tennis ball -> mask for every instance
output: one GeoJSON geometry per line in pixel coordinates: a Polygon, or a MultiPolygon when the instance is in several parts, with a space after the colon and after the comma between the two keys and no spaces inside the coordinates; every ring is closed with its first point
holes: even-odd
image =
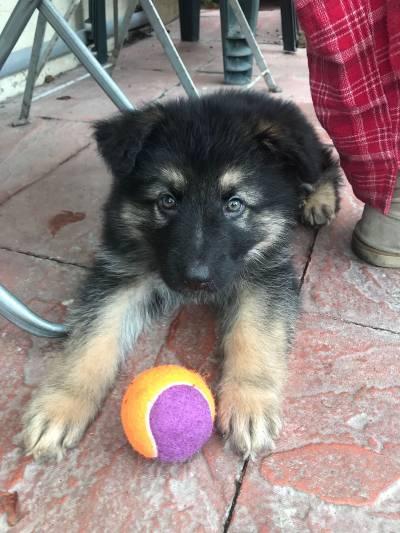
{"type": "Polygon", "coordinates": [[[188,459],[199,450],[211,436],[215,414],[215,403],[211,392],[204,380],[198,373],[176,365],[163,365],[141,372],[129,385],[124,396],[121,407],[121,421],[127,438],[134,449],[146,458],[156,458],[164,462],[182,462],[188,459]]]}

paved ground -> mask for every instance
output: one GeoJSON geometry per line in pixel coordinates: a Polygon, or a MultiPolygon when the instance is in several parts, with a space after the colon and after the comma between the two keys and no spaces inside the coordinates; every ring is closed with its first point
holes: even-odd
{"type": "MultiPolygon", "coordinates": [[[[285,425],[275,453],[248,465],[226,448],[216,434],[197,457],[185,465],[167,466],[142,460],[132,452],[123,435],[118,416],[122,392],[134,374],[155,364],[176,362],[200,370],[213,386],[217,378],[214,325],[210,312],[204,308],[184,308],[170,324],[161,324],[142,339],[106,402],[101,415],[90,428],[80,447],[57,466],[40,466],[19,454],[17,443],[21,415],[57,344],[27,335],[0,318],[0,531],[17,521],[12,530],[24,532],[183,532],[297,532],[399,532],[400,524],[400,272],[369,267],[357,260],[349,250],[351,231],[362,209],[347,187],[341,213],[333,225],[316,233],[300,229],[296,245],[296,261],[304,305],[296,342],[290,357],[290,374],[285,405],[285,425]],[[18,493],[17,517],[13,515],[12,493],[18,493]]],[[[91,80],[85,80],[34,103],[31,124],[24,128],[12,128],[9,124],[17,115],[18,99],[1,106],[0,185],[0,280],[38,312],[53,320],[63,320],[72,301],[75,287],[90,262],[99,235],[99,207],[107,193],[110,179],[94,149],[89,122],[114,112],[113,106],[91,80]]],[[[157,42],[152,36],[124,49],[114,75],[119,85],[136,103],[172,97],[183,93],[157,42]]],[[[278,44],[268,44],[278,40],[277,13],[266,12],[260,19],[259,39],[285,97],[295,100],[315,123],[309,91],[305,50],[285,56],[278,44]]],[[[222,86],[222,61],[217,13],[208,11],[202,15],[200,43],[179,43],[177,24],[171,25],[171,33],[199,88],[213,90],[222,86]]],[[[62,77],[56,84],[81,75],[79,70],[62,77]]],[[[324,139],[329,142],[327,135],[317,126],[324,139]]],[[[266,90],[260,81],[256,89],[266,90]]]]}

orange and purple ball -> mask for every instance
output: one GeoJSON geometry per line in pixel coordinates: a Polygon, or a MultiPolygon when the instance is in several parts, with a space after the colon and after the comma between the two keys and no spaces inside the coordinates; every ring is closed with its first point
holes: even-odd
{"type": "Polygon", "coordinates": [[[183,462],[199,451],[212,434],[215,415],[215,403],[211,392],[204,380],[198,373],[176,365],[162,365],[145,371],[138,375],[129,386],[123,398],[121,409],[121,418],[123,427],[128,440],[134,449],[146,458],[156,458],[165,462],[183,462]]]}

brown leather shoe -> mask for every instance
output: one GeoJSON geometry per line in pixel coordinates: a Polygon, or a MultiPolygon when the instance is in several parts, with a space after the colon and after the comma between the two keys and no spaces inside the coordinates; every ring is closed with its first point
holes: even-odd
{"type": "Polygon", "coordinates": [[[379,211],[366,205],[364,209],[362,217],[355,227],[352,240],[352,248],[355,254],[363,260],[375,266],[393,268],[400,268],[400,176],[397,182],[390,210],[388,215],[384,215],[379,211]]]}

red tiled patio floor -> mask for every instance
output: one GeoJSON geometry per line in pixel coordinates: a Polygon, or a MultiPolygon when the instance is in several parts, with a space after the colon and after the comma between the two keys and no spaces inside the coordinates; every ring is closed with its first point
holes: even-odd
{"type": "MultiPolygon", "coordinates": [[[[372,268],[358,261],[350,251],[350,234],[361,209],[347,186],[341,214],[333,224],[315,234],[300,228],[296,245],[296,262],[299,278],[304,277],[302,292],[304,307],[290,361],[290,377],[287,389],[284,428],[275,452],[248,465],[226,448],[217,434],[191,462],[183,465],[165,465],[145,461],[132,452],[124,437],[119,420],[119,406],[124,389],[134,374],[155,364],[176,363],[200,370],[214,387],[219,376],[213,317],[207,308],[189,307],[143,336],[119,378],[102,411],[80,444],[58,465],[41,466],[20,455],[17,445],[21,414],[58,343],[29,336],[0,318],[0,532],[9,529],[3,503],[7,494],[18,492],[18,522],[11,530],[21,532],[159,532],[280,532],[400,532],[400,272],[372,268]]],[[[99,234],[99,209],[111,181],[95,151],[89,122],[114,112],[113,106],[89,78],[33,103],[31,125],[13,130],[9,125],[18,111],[18,98],[1,106],[0,185],[0,280],[41,315],[53,320],[63,320],[74,296],[74,289],[91,260],[99,234]]],[[[124,49],[114,75],[118,83],[136,104],[184,94],[158,43],[152,36],[124,49]]],[[[278,12],[264,12],[259,19],[259,41],[285,97],[295,100],[315,124],[325,140],[329,140],[316,121],[310,97],[305,51],[286,56],[276,43],[278,12]]],[[[170,25],[171,33],[200,90],[223,88],[219,22],[217,11],[202,14],[200,43],[179,43],[178,23],[170,25]]],[[[80,68],[60,78],[64,81],[82,74],[80,68]]],[[[265,90],[262,82],[257,83],[256,90],[265,90]]]]}

